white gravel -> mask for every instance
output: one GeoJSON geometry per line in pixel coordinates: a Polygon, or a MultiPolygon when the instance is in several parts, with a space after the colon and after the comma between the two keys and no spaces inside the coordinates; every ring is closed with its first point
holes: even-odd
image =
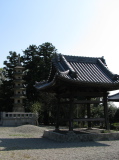
{"type": "Polygon", "coordinates": [[[64,143],[55,142],[44,138],[42,138],[43,132],[44,130],[50,128],[48,127],[40,127],[29,125],[23,125],[25,126],[13,127],[0,127],[0,160],[52,160],[119,160],[119,141],[106,141],[90,142],[64,143]]]}

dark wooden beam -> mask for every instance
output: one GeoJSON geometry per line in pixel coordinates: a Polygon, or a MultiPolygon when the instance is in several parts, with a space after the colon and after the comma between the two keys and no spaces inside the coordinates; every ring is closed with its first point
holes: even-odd
{"type": "Polygon", "coordinates": [[[70,101],[69,114],[69,131],[73,131],[73,97],[71,95],[70,101]]]}
{"type": "Polygon", "coordinates": [[[80,101],[75,101],[74,104],[96,104],[103,103],[103,101],[93,100],[78,100],[80,101]]]}
{"type": "Polygon", "coordinates": [[[108,131],[110,129],[109,126],[109,122],[108,111],[107,98],[108,95],[107,92],[104,92],[103,99],[104,103],[103,101],[104,108],[104,112],[105,122],[105,127],[108,131]]]}
{"type": "Polygon", "coordinates": [[[60,119],[59,121],[60,113],[60,99],[61,98],[57,97],[57,106],[56,115],[56,119],[55,130],[58,131],[59,129],[59,123],[60,119]]]}
{"type": "MultiPolygon", "coordinates": [[[[92,103],[87,103],[87,117],[89,120],[91,115],[91,111],[90,104],[92,103]]],[[[91,121],[88,121],[88,128],[91,128],[91,121]]],[[[86,100],[89,101],[90,101],[90,99],[86,100]]]]}
{"type": "Polygon", "coordinates": [[[76,122],[85,121],[93,121],[91,122],[96,121],[105,121],[105,118],[77,118],[72,120],[76,122]]]}
{"type": "MultiPolygon", "coordinates": [[[[90,98],[99,97],[103,97],[103,92],[74,92],[73,95],[75,97],[92,97],[90,98]]],[[[64,92],[66,93],[61,93],[60,96],[62,98],[69,98],[71,94],[70,92],[64,92]]]]}
{"type": "MultiPolygon", "coordinates": [[[[103,103],[105,101],[92,100],[78,100],[73,102],[75,103],[73,104],[96,104],[103,103]]],[[[69,101],[65,101],[60,103],[64,104],[69,104],[71,102],[69,101]]]]}

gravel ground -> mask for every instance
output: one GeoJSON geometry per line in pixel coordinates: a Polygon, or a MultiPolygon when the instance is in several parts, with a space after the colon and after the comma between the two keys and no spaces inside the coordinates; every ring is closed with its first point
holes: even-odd
{"type": "Polygon", "coordinates": [[[25,126],[13,127],[0,127],[0,160],[52,160],[119,160],[119,141],[104,141],[90,142],[64,143],[55,142],[44,138],[42,138],[43,132],[45,129],[49,129],[49,127],[40,127],[29,125],[23,125],[25,126]]]}

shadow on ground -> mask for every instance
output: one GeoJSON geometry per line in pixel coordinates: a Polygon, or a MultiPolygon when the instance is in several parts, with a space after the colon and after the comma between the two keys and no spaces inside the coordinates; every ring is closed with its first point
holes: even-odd
{"type": "Polygon", "coordinates": [[[52,141],[41,137],[39,138],[4,138],[0,139],[0,150],[3,151],[19,150],[30,149],[50,149],[67,148],[88,147],[108,147],[109,145],[99,142],[67,142],[63,143],[52,141]]]}

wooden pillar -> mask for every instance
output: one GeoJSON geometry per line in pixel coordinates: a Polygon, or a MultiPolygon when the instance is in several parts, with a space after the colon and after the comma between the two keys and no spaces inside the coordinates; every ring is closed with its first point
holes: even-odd
{"type": "MultiPolygon", "coordinates": [[[[91,112],[90,103],[87,103],[87,118],[90,118],[91,116],[91,112]]],[[[88,129],[92,128],[91,127],[91,121],[88,121],[88,129]]],[[[88,98],[88,100],[89,100],[89,99],[88,98]]]]}
{"type": "Polygon", "coordinates": [[[110,129],[109,126],[109,122],[108,111],[107,98],[107,94],[108,96],[107,92],[104,92],[103,99],[104,103],[103,101],[104,109],[104,113],[105,123],[105,127],[108,131],[110,129]]]}
{"type": "Polygon", "coordinates": [[[60,99],[61,98],[57,97],[57,107],[56,114],[56,118],[55,131],[58,131],[59,129],[59,124],[60,112],[60,99]]]}
{"type": "Polygon", "coordinates": [[[73,131],[73,98],[71,96],[70,100],[69,109],[69,131],[73,131]]]}

